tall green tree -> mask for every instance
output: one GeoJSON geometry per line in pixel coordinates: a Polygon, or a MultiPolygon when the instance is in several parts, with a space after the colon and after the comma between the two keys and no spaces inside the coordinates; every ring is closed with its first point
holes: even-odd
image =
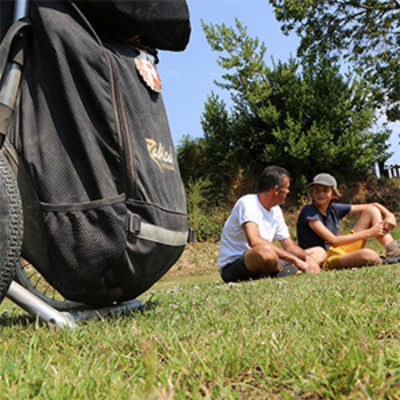
{"type": "Polygon", "coordinates": [[[353,63],[358,67],[358,73],[372,85],[376,99],[376,104],[386,111],[388,119],[394,121],[400,119],[400,1],[396,0],[269,0],[275,10],[276,17],[282,24],[282,29],[285,34],[294,30],[301,39],[298,53],[299,57],[307,57],[312,60],[322,54],[332,57],[340,57],[353,63]]]}
{"type": "Polygon", "coordinates": [[[215,191],[226,192],[233,179],[231,174],[241,169],[257,175],[267,164],[276,164],[284,166],[291,172],[297,189],[304,187],[304,183],[318,172],[328,171],[346,180],[364,172],[373,165],[375,161],[388,158],[386,142],[391,132],[385,128],[372,130],[375,117],[370,90],[365,82],[341,74],[339,66],[324,58],[315,63],[300,65],[293,59],[286,63],[277,62],[269,69],[264,60],[266,49],[264,44],[248,36],[246,28],[237,20],[234,28],[223,25],[203,24],[207,39],[212,48],[221,54],[217,61],[225,71],[221,81],[216,83],[231,93],[232,105],[228,111],[226,104],[213,94],[207,100],[202,118],[202,122],[205,135],[201,142],[201,154],[202,164],[207,166],[202,174],[211,178],[215,191]]]}

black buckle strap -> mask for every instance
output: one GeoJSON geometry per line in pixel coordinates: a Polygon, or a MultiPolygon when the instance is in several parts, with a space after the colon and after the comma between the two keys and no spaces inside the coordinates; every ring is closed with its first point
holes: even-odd
{"type": "Polygon", "coordinates": [[[192,229],[194,228],[189,227],[188,230],[188,237],[187,242],[190,243],[194,243],[196,239],[196,230],[192,229]]]}
{"type": "Polygon", "coordinates": [[[129,232],[130,232],[135,235],[137,235],[140,233],[141,227],[141,218],[139,215],[135,214],[131,214],[129,221],[129,228],[128,226],[129,232]]]}
{"type": "Polygon", "coordinates": [[[168,245],[178,246],[182,246],[186,243],[192,243],[195,241],[195,237],[196,231],[189,227],[187,231],[177,231],[166,229],[161,226],[157,226],[146,222],[137,214],[131,214],[128,223],[128,231],[134,235],[138,238],[152,241],[168,245]]]}

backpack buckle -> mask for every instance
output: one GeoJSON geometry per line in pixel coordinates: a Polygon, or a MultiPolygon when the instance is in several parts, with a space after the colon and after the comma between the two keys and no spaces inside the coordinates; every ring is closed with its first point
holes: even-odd
{"type": "Polygon", "coordinates": [[[130,232],[135,235],[137,235],[140,233],[141,227],[141,218],[139,215],[135,214],[131,214],[129,221],[129,228],[128,226],[129,232],[130,232]]]}

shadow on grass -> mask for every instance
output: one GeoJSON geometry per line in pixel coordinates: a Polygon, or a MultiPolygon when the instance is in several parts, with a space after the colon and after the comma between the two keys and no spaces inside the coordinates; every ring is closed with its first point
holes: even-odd
{"type": "Polygon", "coordinates": [[[5,328],[8,327],[14,327],[18,326],[23,328],[30,327],[37,321],[37,318],[28,314],[18,315],[9,314],[5,311],[0,317],[0,326],[5,328]]]}

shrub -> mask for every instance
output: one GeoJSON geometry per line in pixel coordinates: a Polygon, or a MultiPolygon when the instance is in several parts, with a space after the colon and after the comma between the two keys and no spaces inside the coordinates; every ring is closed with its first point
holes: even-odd
{"type": "Polygon", "coordinates": [[[215,242],[219,240],[223,225],[228,215],[228,211],[221,207],[210,206],[207,198],[208,194],[208,190],[212,183],[207,179],[199,178],[198,180],[189,182],[186,189],[188,206],[189,224],[196,232],[196,241],[208,241],[215,242]]]}

